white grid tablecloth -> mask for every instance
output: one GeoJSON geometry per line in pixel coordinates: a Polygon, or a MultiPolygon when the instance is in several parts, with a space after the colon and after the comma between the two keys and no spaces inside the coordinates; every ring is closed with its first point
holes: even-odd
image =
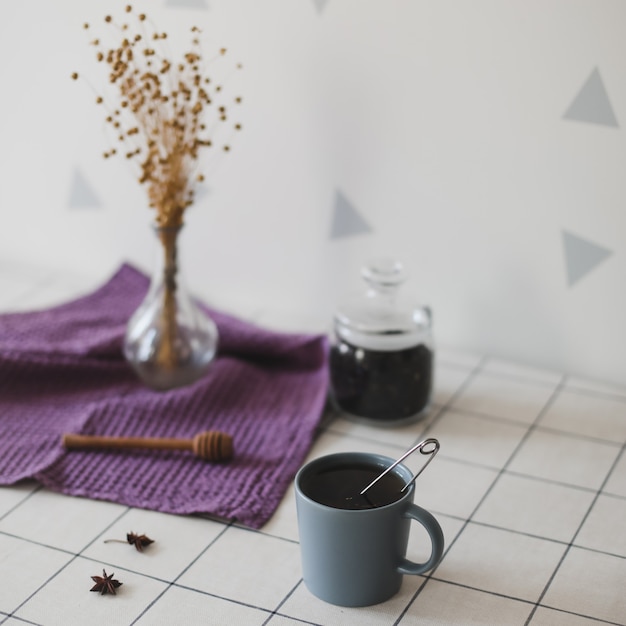
{"type": "MultiPolygon", "coordinates": [[[[216,520],[174,516],[55,494],[31,483],[0,489],[0,624],[82,625],[153,624],[296,624],[437,624],[558,625],[626,624],[626,389],[502,361],[487,355],[463,354],[440,348],[437,359],[434,408],[424,421],[403,428],[377,429],[328,414],[309,457],[345,450],[372,451],[396,457],[424,436],[438,437],[442,451],[417,482],[416,502],[436,514],[446,537],[446,553],[440,565],[427,576],[405,577],[400,593],[388,602],[373,607],[349,609],[327,605],[310,594],[302,582],[293,490],[289,490],[275,516],[259,532],[216,520]],[[116,597],[89,593],[92,575],[101,574],[103,567],[124,583],[116,597]],[[147,534],[157,541],[143,554],[124,544],[103,542],[109,538],[124,538],[131,531],[147,534]]],[[[0,273],[1,310],[27,309],[58,302],[92,286],[77,278],[4,265],[0,273]]],[[[408,556],[415,560],[426,556],[425,532],[413,524],[408,556]]],[[[406,462],[416,469],[420,458],[406,462]]]]}

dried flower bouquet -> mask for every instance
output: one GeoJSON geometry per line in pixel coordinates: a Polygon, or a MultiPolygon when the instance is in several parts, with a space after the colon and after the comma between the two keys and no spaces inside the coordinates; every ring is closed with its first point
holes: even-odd
{"type": "MultiPolygon", "coordinates": [[[[240,123],[230,121],[230,104],[240,104],[241,96],[233,97],[229,104],[225,97],[222,85],[215,83],[204,71],[199,28],[191,27],[191,46],[178,63],[171,60],[165,50],[167,33],[158,31],[144,13],[135,13],[130,5],[125,8],[128,20],[118,24],[110,15],[105,17],[106,26],[117,36],[115,45],[107,46],[99,38],[91,39],[97,61],[108,66],[110,88],[117,91],[118,102],[114,106],[104,94],[96,93],[96,103],[104,107],[106,124],[120,150],[113,147],[103,153],[106,159],[121,153],[138,167],[138,181],[147,187],[149,206],[154,209],[157,232],[163,248],[162,302],[158,344],[153,347],[155,364],[163,370],[173,370],[181,366],[181,359],[188,358],[177,346],[181,341],[177,320],[177,238],[186,209],[194,202],[194,184],[205,179],[199,170],[201,152],[208,150],[229,152],[231,136],[242,128],[240,123]],[[218,144],[216,139],[226,131],[226,140],[218,144]]],[[[227,53],[222,47],[210,61],[215,61],[227,53]]],[[[90,30],[90,24],[84,24],[85,29],[90,30]]]]}

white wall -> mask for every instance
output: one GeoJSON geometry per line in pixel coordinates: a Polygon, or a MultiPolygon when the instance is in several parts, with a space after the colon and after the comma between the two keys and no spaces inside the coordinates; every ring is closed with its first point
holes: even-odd
{"type": "MultiPolygon", "coordinates": [[[[247,311],[266,311],[270,319],[304,318],[313,327],[325,328],[337,298],[357,284],[360,264],[377,254],[397,254],[413,274],[409,287],[434,308],[438,342],[618,383],[626,382],[625,266],[626,234],[626,79],[626,4],[620,0],[157,0],[134,4],[170,34],[172,51],[182,52],[190,25],[201,26],[205,50],[227,46],[232,57],[245,65],[235,88],[245,97],[240,113],[244,128],[229,156],[216,168],[200,201],[188,212],[183,255],[190,287],[218,305],[245,315],[247,311]]],[[[126,259],[150,270],[154,251],[146,198],[124,161],[104,161],[100,155],[106,147],[101,116],[86,85],[68,79],[76,69],[98,86],[106,80],[92,56],[82,22],[100,23],[106,13],[122,14],[124,4],[101,0],[4,0],[0,5],[0,67],[2,83],[0,210],[0,259],[12,258],[104,278],[126,259]]]]}

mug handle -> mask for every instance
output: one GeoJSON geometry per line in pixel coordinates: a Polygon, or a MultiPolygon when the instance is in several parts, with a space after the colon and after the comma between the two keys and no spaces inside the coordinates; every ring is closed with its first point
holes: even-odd
{"type": "Polygon", "coordinates": [[[418,521],[427,531],[432,543],[432,550],[430,558],[424,563],[415,563],[407,559],[403,559],[397,569],[399,573],[404,574],[417,575],[425,572],[435,567],[439,562],[443,554],[444,546],[444,538],[442,530],[439,524],[432,514],[415,504],[410,503],[402,516],[418,521]]]}

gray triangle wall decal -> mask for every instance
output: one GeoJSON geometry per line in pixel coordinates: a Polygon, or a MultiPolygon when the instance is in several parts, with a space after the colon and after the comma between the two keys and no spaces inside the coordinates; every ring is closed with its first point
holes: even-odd
{"type": "Polygon", "coordinates": [[[68,203],[68,207],[72,209],[101,208],[100,201],[90,185],[79,169],[75,169],[73,175],[70,189],[70,193],[68,203]]]}
{"type": "Polygon", "coordinates": [[[209,8],[208,3],[204,0],[166,0],[165,6],[169,7],[194,9],[201,10],[206,10],[209,8]]]}
{"type": "Polygon", "coordinates": [[[609,99],[598,68],[596,66],[564,115],[565,120],[566,119],[591,123],[614,127],[619,127],[618,123],[609,99]]]}
{"type": "Polygon", "coordinates": [[[331,239],[335,239],[350,236],[372,232],[367,222],[354,207],[341,191],[337,190],[335,196],[333,219],[331,227],[331,239]]]}
{"type": "Polygon", "coordinates": [[[594,269],[611,255],[611,251],[597,244],[580,237],[563,229],[562,233],[566,267],[568,286],[572,286],[594,269]]]}
{"type": "Polygon", "coordinates": [[[328,2],[328,0],[313,0],[314,3],[316,7],[318,13],[321,14],[323,11],[325,7],[328,2]]]}

